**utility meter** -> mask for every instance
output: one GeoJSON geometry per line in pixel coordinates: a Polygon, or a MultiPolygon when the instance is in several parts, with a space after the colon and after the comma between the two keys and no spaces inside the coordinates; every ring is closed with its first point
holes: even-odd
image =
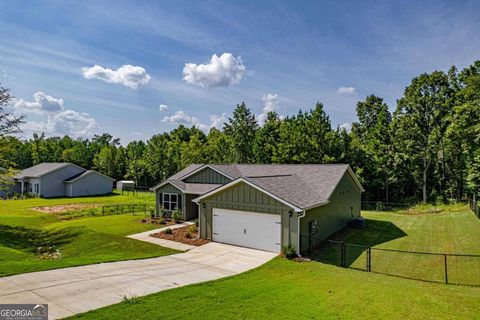
{"type": "Polygon", "coordinates": [[[310,235],[318,233],[317,232],[317,221],[315,220],[311,220],[309,223],[309,233],[310,235]]]}

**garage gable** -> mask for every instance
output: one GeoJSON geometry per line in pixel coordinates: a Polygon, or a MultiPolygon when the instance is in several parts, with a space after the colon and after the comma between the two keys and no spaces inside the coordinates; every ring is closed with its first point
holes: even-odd
{"type": "Polygon", "coordinates": [[[235,210],[251,211],[267,213],[278,214],[286,210],[291,210],[291,208],[285,204],[273,198],[266,193],[259,190],[242,181],[241,181],[223,190],[218,191],[203,199],[200,201],[207,203],[212,206],[235,210]]]}

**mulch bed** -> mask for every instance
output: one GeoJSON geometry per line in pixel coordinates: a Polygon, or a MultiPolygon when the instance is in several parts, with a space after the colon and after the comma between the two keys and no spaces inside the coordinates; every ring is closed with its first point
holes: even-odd
{"type": "Polygon", "coordinates": [[[164,220],[164,222],[162,225],[160,222],[161,220],[157,218],[152,219],[150,218],[144,218],[139,222],[143,223],[152,224],[157,224],[159,228],[160,228],[172,225],[177,224],[175,221],[171,220],[164,220]]]}
{"type": "Polygon", "coordinates": [[[163,231],[159,233],[151,234],[150,236],[159,238],[178,242],[182,243],[196,246],[200,246],[205,244],[209,242],[209,240],[205,239],[198,238],[198,232],[191,233],[192,238],[187,238],[186,235],[189,229],[189,225],[181,228],[172,229],[172,234],[167,234],[163,231]]]}
{"type": "Polygon", "coordinates": [[[77,204],[66,204],[50,206],[44,206],[31,208],[36,211],[38,211],[44,213],[48,213],[52,214],[61,213],[67,211],[73,211],[80,210],[88,208],[93,208],[101,206],[101,204],[79,203],[75,203],[77,204]]]}

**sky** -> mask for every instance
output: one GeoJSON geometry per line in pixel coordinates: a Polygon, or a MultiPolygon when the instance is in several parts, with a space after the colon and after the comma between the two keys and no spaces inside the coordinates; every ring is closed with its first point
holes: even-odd
{"type": "Polygon", "coordinates": [[[480,1],[196,1],[16,1],[0,0],[0,84],[10,89],[15,98],[8,109],[17,114],[25,114],[27,119],[20,137],[29,138],[33,132],[45,132],[47,136],[64,135],[86,138],[104,131],[121,138],[123,144],[133,140],[145,140],[155,134],[171,130],[180,124],[195,125],[206,132],[212,127],[221,127],[238,103],[245,102],[262,123],[268,110],[286,116],[314,107],[317,101],[323,103],[334,127],[347,127],[356,120],[355,104],[371,93],[383,97],[392,111],[412,78],[422,73],[449,69],[453,64],[462,69],[480,58],[480,1]]]}

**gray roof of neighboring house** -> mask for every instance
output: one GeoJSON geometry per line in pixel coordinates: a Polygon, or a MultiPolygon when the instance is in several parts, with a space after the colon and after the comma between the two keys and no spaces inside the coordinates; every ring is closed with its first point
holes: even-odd
{"type": "Polygon", "coordinates": [[[116,180],[103,174],[94,170],[86,170],[86,171],[75,175],[63,181],[69,183],[70,183],[82,178],[88,175],[92,174],[96,174],[102,176],[111,180],[116,180]]]}
{"type": "Polygon", "coordinates": [[[42,163],[23,170],[13,178],[17,179],[21,179],[27,177],[38,177],[66,166],[73,165],[69,163],[42,163]]]}
{"type": "MultiPolygon", "coordinates": [[[[214,164],[204,165],[194,164],[184,169],[168,179],[164,182],[168,181],[184,192],[192,185],[197,185],[181,181],[187,176],[197,171],[201,171],[201,167],[210,167],[224,174],[234,180],[241,178],[299,208],[306,208],[320,204],[328,201],[332,193],[346,172],[349,171],[353,173],[347,164],[267,164],[263,165],[259,164],[214,164]]],[[[222,185],[216,185],[217,187],[207,190],[210,185],[206,185],[203,189],[198,188],[199,194],[209,193],[222,185]]],[[[360,189],[364,191],[355,176],[354,178],[360,189]]]]}

